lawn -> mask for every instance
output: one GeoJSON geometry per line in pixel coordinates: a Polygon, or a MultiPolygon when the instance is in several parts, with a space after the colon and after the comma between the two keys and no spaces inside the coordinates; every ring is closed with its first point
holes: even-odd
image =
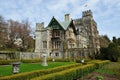
{"type": "MultiPolygon", "coordinates": [[[[67,65],[76,63],[74,62],[48,62],[48,66],[41,66],[41,64],[39,63],[22,63],[20,66],[20,73],[33,71],[34,70],[41,70],[45,69],[52,68],[60,66],[64,66],[67,65]]],[[[10,65],[6,66],[0,65],[0,76],[3,76],[12,75],[12,66],[10,65]]]]}

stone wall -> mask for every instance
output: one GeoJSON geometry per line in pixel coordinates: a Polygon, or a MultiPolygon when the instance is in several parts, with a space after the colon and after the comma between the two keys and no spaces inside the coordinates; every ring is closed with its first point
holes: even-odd
{"type": "Polygon", "coordinates": [[[19,53],[17,52],[12,52],[4,51],[0,51],[0,60],[6,60],[15,59],[19,59],[19,53]]]}
{"type": "Polygon", "coordinates": [[[20,59],[37,59],[41,57],[41,54],[40,53],[28,52],[20,52],[20,59]]]}
{"type": "Polygon", "coordinates": [[[37,59],[41,57],[41,54],[40,53],[30,52],[13,52],[11,53],[7,52],[3,52],[5,53],[0,53],[0,60],[4,60],[17,59],[37,59]]]}

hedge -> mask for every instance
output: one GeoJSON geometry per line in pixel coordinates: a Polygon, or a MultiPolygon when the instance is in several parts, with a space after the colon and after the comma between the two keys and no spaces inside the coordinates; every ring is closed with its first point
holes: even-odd
{"type": "MultiPolygon", "coordinates": [[[[21,62],[26,63],[35,63],[42,62],[42,59],[24,59],[22,60],[21,61],[21,62]]],[[[54,58],[55,62],[70,62],[70,59],[62,59],[56,58],[55,60],[54,58]]],[[[53,61],[53,58],[47,58],[48,63],[49,62],[52,62],[53,61]]]]}
{"type": "Polygon", "coordinates": [[[10,76],[0,77],[0,80],[28,80],[32,78],[44,75],[48,74],[52,73],[50,74],[57,72],[68,69],[82,65],[77,63],[75,64],[68,65],[66,66],[62,66],[54,68],[43,70],[38,70],[30,72],[23,73],[15,74],[10,76]]]}
{"type": "Polygon", "coordinates": [[[42,59],[24,59],[22,60],[21,61],[21,62],[26,63],[37,63],[42,62],[42,59]]]}
{"type": "MultiPolygon", "coordinates": [[[[42,58],[40,59],[25,59],[21,60],[21,62],[26,63],[33,63],[42,62],[42,58]]],[[[72,60],[68,59],[64,59],[56,58],[55,59],[54,58],[55,62],[70,62],[72,60]]],[[[53,60],[53,58],[47,58],[48,63],[49,62],[52,62],[53,60]]]]}
{"type": "MultiPolygon", "coordinates": [[[[74,61],[72,59],[68,58],[63,59],[59,58],[54,58],[55,62],[67,62],[74,61]]],[[[47,61],[51,61],[49,62],[53,61],[53,58],[48,58],[47,61]]]]}
{"type": "Polygon", "coordinates": [[[98,60],[100,61],[96,61],[94,62],[86,64],[88,65],[79,66],[82,65],[78,63],[65,66],[62,66],[54,68],[43,70],[38,70],[30,72],[15,74],[10,76],[0,77],[0,80],[30,80],[31,78],[35,78],[32,80],[37,80],[37,79],[40,80],[73,80],[73,78],[78,78],[82,76],[80,75],[84,75],[87,74],[92,71],[98,68],[100,68],[104,65],[110,62],[111,61],[105,60],[106,61],[102,61],[98,60]],[[37,78],[34,77],[37,77],[38,77],[39,78],[37,78]],[[39,77],[38,76],[41,76],[39,77]]]}
{"type": "Polygon", "coordinates": [[[15,59],[13,60],[0,60],[0,65],[8,65],[14,62],[18,62],[29,63],[35,63],[42,62],[42,60],[40,59],[27,59],[19,60],[15,59]]]}
{"type": "Polygon", "coordinates": [[[0,65],[8,65],[14,62],[19,62],[21,60],[0,60],[0,65]]]}
{"type": "Polygon", "coordinates": [[[77,79],[93,71],[97,68],[101,68],[102,66],[110,62],[109,60],[101,61],[96,60],[98,61],[94,63],[96,64],[89,64],[85,65],[72,68],[68,70],[63,70],[65,71],[58,72],[51,74],[46,75],[39,77],[31,79],[32,80],[72,80],[77,79]]]}
{"type": "Polygon", "coordinates": [[[97,62],[101,62],[103,60],[90,60],[92,61],[88,61],[87,64],[93,64],[97,62]]]}
{"type": "Polygon", "coordinates": [[[96,68],[97,69],[102,68],[102,65],[103,67],[106,63],[107,64],[111,62],[109,60],[105,60],[103,61],[99,61],[95,62],[96,68]]]}
{"type": "Polygon", "coordinates": [[[108,60],[94,60],[86,63],[88,64],[92,64],[90,63],[95,64],[96,68],[97,69],[102,68],[102,65],[103,67],[106,63],[107,64],[111,62],[108,60]]]}
{"type": "MultiPolygon", "coordinates": [[[[91,59],[84,59],[85,64],[86,63],[92,61],[91,59]]],[[[77,64],[78,63],[82,63],[81,62],[82,59],[76,59],[77,64]]]]}
{"type": "Polygon", "coordinates": [[[32,80],[73,80],[81,77],[86,74],[87,74],[95,69],[95,65],[93,64],[87,64],[89,65],[79,66],[74,68],[68,69],[70,70],[66,70],[59,72],[58,72],[51,74],[46,75],[39,77],[31,79],[32,80]]]}
{"type": "MultiPolygon", "coordinates": [[[[8,65],[12,63],[12,62],[16,62],[29,63],[37,63],[42,62],[42,59],[25,59],[19,60],[15,59],[13,60],[0,60],[0,65],[8,65]]],[[[56,57],[55,62],[70,62],[72,60],[68,59],[61,59],[57,58],[56,57]]],[[[48,62],[52,62],[52,58],[48,58],[47,60],[48,62]]]]}

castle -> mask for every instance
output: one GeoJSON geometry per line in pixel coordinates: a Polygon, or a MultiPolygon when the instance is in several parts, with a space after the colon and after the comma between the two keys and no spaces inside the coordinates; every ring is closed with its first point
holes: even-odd
{"type": "Polygon", "coordinates": [[[46,53],[48,57],[61,58],[72,58],[83,57],[87,57],[91,55],[93,55],[98,52],[99,52],[100,47],[99,38],[99,33],[97,29],[97,24],[93,18],[92,12],[91,10],[87,10],[82,12],[82,18],[74,19],[70,19],[70,15],[69,14],[65,14],[65,21],[62,22],[58,20],[54,17],[52,18],[47,27],[44,27],[44,23],[36,23],[36,35],[35,48],[35,52],[41,54],[46,53]]]}

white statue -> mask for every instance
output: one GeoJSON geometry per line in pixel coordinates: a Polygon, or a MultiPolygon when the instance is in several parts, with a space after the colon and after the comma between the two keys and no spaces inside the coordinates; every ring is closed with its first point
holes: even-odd
{"type": "Polygon", "coordinates": [[[43,59],[42,66],[48,66],[46,58],[47,58],[47,54],[42,54],[43,59]]]}

